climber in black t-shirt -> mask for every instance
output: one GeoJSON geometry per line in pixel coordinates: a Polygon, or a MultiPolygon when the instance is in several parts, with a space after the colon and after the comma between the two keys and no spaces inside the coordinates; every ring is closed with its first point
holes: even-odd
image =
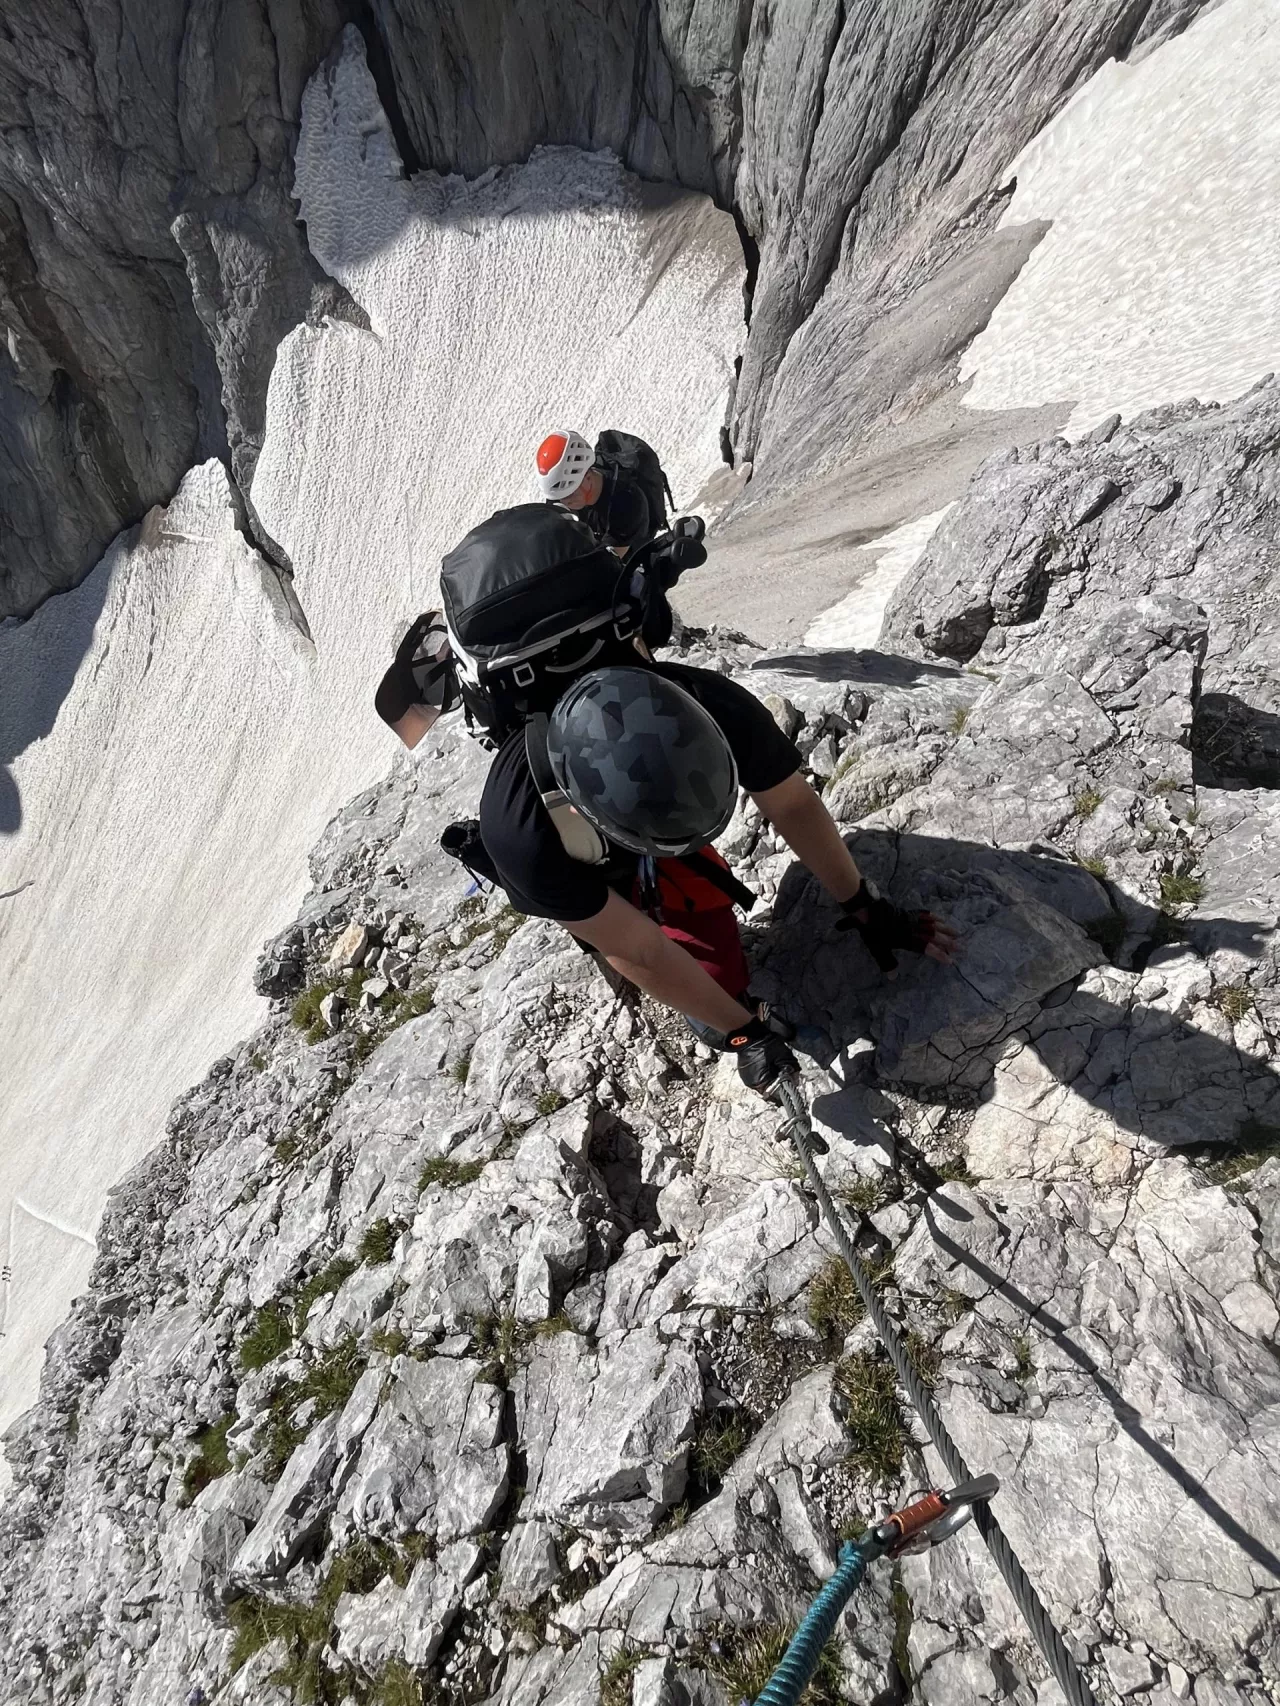
{"type": "MultiPolygon", "coordinates": [[[[710,844],[730,822],[740,786],[845,913],[837,928],[856,929],[881,968],[893,976],[896,950],[912,949],[946,964],[953,953],[955,935],[929,912],[906,912],[884,900],[865,882],[827,809],[801,774],[799,755],[763,706],[739,684],[713,672],[667,663],[642,662],[633,651],[618,651],[572,682],[532,739],[527,725],[509,735],[494,758],[480,801],[478,854],[517,910],[557,921],[625,978],[696,1023],[694,1028],[736,1053],[743,1082],[762,1091],[795,1062],[786,1041],[795,1031],[747,999],[748,971],[731,905],[751,899],[710,844]]],[[[390,700],[378,708],[408,747],[414,746],[434,718],[424,714],[415,722],[390,700]]]]}

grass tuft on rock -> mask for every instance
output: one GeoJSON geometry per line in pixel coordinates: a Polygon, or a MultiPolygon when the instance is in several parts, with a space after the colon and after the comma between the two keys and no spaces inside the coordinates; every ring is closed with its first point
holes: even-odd
{"type": "Polygon", "coordinates": [[[887,1360],[869,1351],[842,1359],[835,1367],[835,1387],[847,1406],[846,1425],[853,1440],[846,1462],[874,1481],[892,1481],[900,1475],[909,1438],[899,1405],[894,1371],[887,1360]]]}
{"type": "Polygon", "coordinates": [[[392,1358],[401,1354],[405,1351],[409,1342],[405,1333],[399,1329],[378,1328],[373,1331],[370,1342],[373,1351],[392,1358]]]}
{"type": "Polygon", "coordinates": [[[399,1660],[391,1660],[376,1678],[369,1699],[370,1706],[428,1706],[429,1697],[424,1694],[422,1674],[399,1660]]]}
{"type": "Polygon", "coordinates": [[[1216,1004],[1227,1019],[1233,1024],[1239,1023],[1254,1009],[1255,1001],[1253,993],[1247,984],[1222,985],[1215,993],[1214,998],[1216,1004]]]}
{"type": "Polygon", "coordinates": [[[397,1240],[404,1227],[402,1222],[381,1217],[371,1223],[365,1230],[358,1248],[359,1262],[375,1266],[384,1265],[392,1259],[397,1240]]]}
{"type": "Polygon", "coordinates": [[[420,1194],[432,1186],[439,1186],[445,1189],[457,1189],[474,1182],[484,1170],[487,1162],[483,1160],[460,1162],[444,1157],[430,1159],[424,1166],[419,1176],[418,1189],[420,1194]]]}
{"type": "Polygon", "coordinates": [[[535,1333],[542,1329],[551,1334],[561,1329],[548,1323],[540,1323],[536,1329],[521,1324],[510,1312],[481,1315],[475,1319],[471,1328],[477,1354],[486,1360],[480,1378],[499,1385],[506,1385],[535,1333]]]}
{"type": "Polygon", "coordinates": [[[843,1338],[861,1319],[864,1312],[862,1303],[846,1264],[840,1258],[833,1258],[826,1263],[809,1285],[808,1316],[811,1325],[826,1339],[843,1338]]]}
{"type": "Polygon", "coordinates": [[[302,1032],[308,1044],[319,1042],[329,1033],[321,1015],[320,1010],[321,1004],[326,997],[341,987],[341,979],[334,977],[325,977],[307,986],[292,1003],[290,1014],[293,1025],[302,1032]]]}
{"type": "Polygon", "coordinates": [[[646,1655],[640,1649],[625,1645],[612,1656],[601,1676],[599,1695],[600,1706],[631,1706],[634,1674],[646,1655]]]}
{"type": "Polygon", "coordinates": [[[1250,1118],[1242,1123],[1235,1143],[1227,1146],[1204,1169],[1204,1177],[1210,1183],[1228,1190],[1244,1190],[1251,1175],[1270,1158],[1280,1156],[1280,1126],[1250,1118]]]}
{"type": "Polygon", "coordinates": [[[754,1430],[742,1416],[734,1415],[725,1420],[719,1413],[699,1418],[689,1460],[691,1478],[708,1497],[718,1491],[726,1474],[751,1441],[754,1430]]]}
{"type": "Polygon", "coordinates": [[[232,1602],[227,1617],[235,1636],[230,1657],[230,1669],[237,1672],[250,1658],[275,1640],[285,1647],[285,1659],[269,1678],[303,1706],[340,1706],[340,1702],[354,1700],[365,1706],[426,1706],[420,1673],[394,1660],[371,1677],[333,1659],[334,1613],[343,1593],[367,1594],[388,1574],[401,1586],[407,1580],[412,1561],[386,1542],[362,1538],[335,1559],[319,1586],[315,1599],[307,1604],[281,1604],[251,1595],[232,1602]]]}
{"type": "Polygon", "coordinates": [[[972,1187],[978,1183],[978,1178],[970,1169],[966,1155],[962,1152],[941,1158],[934,1164],[938,1179],[942,1183],[958,1182],[972,1187]]]}
{"type": "Polygon", "coordinates": [[[293,1024],[302,1031],[307,1042],[314,1045],[331,1034],[320,1013],[321,1002],[331,993],[342,992],[349,1009],[355,1009],[358,1004],[361,992],[369,974],[367,968],[359,968],[344,974],[326,974],[307,986],[294,1001],[290,1011],[293,1024]]]}
{"type": "Polygon", "coordinates": [[[562,1310],[544,1319],[533,1323],[527,1330],[535,1338],[553,1337],[568,1332],[577,1332],[578,1330],[567,1314],[562,1310]]]}
{"type": "Polygon", "coordinates": [[[906,1349],[924,1384],[932,1390],[937,1384],[941,1368],[942,1356],[937,1346],[918,1331],[912,1330],[907,1333],[906,1349]]]}
{"type": "Polygon", "coordinates": [[[402,992],[390,991],[382,999],[382,1009],[384,1016],[382,1031],[384,1036],[408,1021],[426,1015],[434,1009],[434,986],[424,985],[415,990],[402,992]]]}
{"type": "Polygon", "coordinates": [[[1197,906],[1204,896],[1205,888],[1203,880],[1189,873],[1168,871],[1161,874],[1159,881],[1160,908],[1167,912],[1186,906],[1197,906]]]}
{"type": "Polygon", "coordinates": [[[241,1367],[248,1371],[260,1370],[292,1345],[294,1333],[291,1313],[279,1301],[272,1301],[259,1308],[250,1329],[238,1348],[241,1367]]]}
{"type": "Polygon", "coordinates": [[[349,1335],[315,1362],[302,1381],[303,1399],[312,1398],[317,1402],[316,1419],[322,1418],[346,1403],[365,1368],[367,1360],[361,1351],[354,1335],[349,1335]]]}
{"type": "Polygon", "coordinates": [[[235,1418],[230,1414],[203,1430],[195,1439],[196,1453],[186,1466],[183,1478],[183,1491],[186,1501],[190,1502],[205,1487],[229,1472],[231,1465],[227,1444],[227,1436],[235,1418]]]}
{"type": "Polygon", "coordinates": [[[341,1256],[333,1259],[298,1290],[295,1300],[295,1331],[301,1333],[311,1308],[320,1297],[333,1294],[357,1269],[360,1263],[349,1257],[341,1256]]]}
{"type": "Polygon", "coordinates": [[[860,1215],[868,1216],[881,1206],[885,1193],[883,1179],[871,1176],[859,1176],[840,1186],[834,1193],[838,1201],[847,1205],[860,1215]]]}
{"type": "Polygon", "coordinates": [[[277,1480],[297,1447],[307,1436],[316,1423],[346,1403],[368,1363],[353,1334],[313,1362],[301,1378],[280,1388],[270,1401],[263,1445],[265,1452],[264,1477],[269,1481],[277,1480]],[[294,1419],[298,1410],[309,1401],[315,1402],[309,1420],[300,1426],[294,1419]]]}
{"type": "Polygon", "coordinates": [[[1105,797],[1095,788],[1087,787],[1074,795],[1072,802],[1073,813],[1078,819],[1086,820],[1094,815],[1105,797]]]}
{"type": "MultiPolygon", "coordinates": [[[[783,1657],[795,1631],[775,1624],[750,1629],[722,1628],[708,1641],[703,1663],[721,1681],[729,1701],[735,1706],[741,1701],[754,1701],[763,1690],[783,1657]]],[[[800,1706],[843,1706],[843,1675],[834,1636],[820,1654],[813,1678],[799,1697],[800,1706]]]]}
{"type": "Polygon", "coordinates": [[[1014,1376],[1021,1383],[1027,1382],[1034,1373],[1034,1363],[1030,1338],[1026,1333],[1015,1335],[1011,1341],[1014,1359],[1014,1376]]]}
{"type": "Polygon", "coordinates": [[[566,1098],[557,1091],[549,1090],[544,1092],[536,1099],[535,1106],[538,1116],[547,1117],[553,1114],[566,1105],[566,1098]]]}

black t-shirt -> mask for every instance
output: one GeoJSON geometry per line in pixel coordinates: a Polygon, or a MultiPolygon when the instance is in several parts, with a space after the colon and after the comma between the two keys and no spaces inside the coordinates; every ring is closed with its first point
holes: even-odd
{"type": "MultiPolygon", "coordinates": [[[[636,855],[617,848],[617,857],[605,865],[591,866],[570,858],[540,797],[527,761],[523,730],[509,738],[495,756],[481,798],[479,816],[483,841],[512,905],[522,913],[568,922],[590,919],[606,905],[610,886],[629,897],[638,862],[636,855]]],[[[721,727],[733,754],[742,787],[755,794],[775,786],[800,769],[800,756],[762,704],[748,691],[722,675],[682,665],[641,663],[690,692],[721,727]]],[[[633,654],[628,661],[633,668],[638,662],[633,654]]]]}

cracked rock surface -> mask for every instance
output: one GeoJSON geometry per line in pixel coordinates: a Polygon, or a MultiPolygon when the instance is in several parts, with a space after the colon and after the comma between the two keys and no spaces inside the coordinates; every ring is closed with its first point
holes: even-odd
{"type": "MultiPolygon", "coordinates": [[[[517,917],[497,894],[468,896],[434,840],[448,816],[471,810],[481,767],[401,763],[336,818],[312,856],[313,893],[257,969],[271,1017],[175,1106],[167,1140],[112,1195],[90,1288],[49,1346],[39,1403],[7,1436],[15,1488],[0,1518],[0,1698],[26,1706],[420,1699],[460,1706],[583,1706],[628,1685],[632,1706],[724,1706],[764,1682],[751,1663],[803,1613],[846,1536],[941,1473],[858,1308],[772,1109],[663,1012],[612,985],[554,924],[517,917]]],[[[804,1083],[829,1151],[820,1164],[967,1460],[1002,1479],[995,1511],[1101,1700],[1260,1706],[1276,1697],[1280,1589],[1280,1081],[1275,797],[1264,775],[1273,636],[1277,386],[1224,408],[1163,410],[1072,448],[1056,441],[983,470],[899,595],[880,652],[766,654],[734,635],[683,632],[683,655],[747,682],[792,734],[866,871],[902,904],[935,906],[966,939],[955,967],[909,962],[887,983],[748,803],[723,843],[759,900],[747,926],[755,987],[805,1027],[804,1083]]],[[[1036,1705],[1060,1698],[972,1528],[934,1552],[874,1566],[837,1630],[835,1699],[1036,1705]]]]}

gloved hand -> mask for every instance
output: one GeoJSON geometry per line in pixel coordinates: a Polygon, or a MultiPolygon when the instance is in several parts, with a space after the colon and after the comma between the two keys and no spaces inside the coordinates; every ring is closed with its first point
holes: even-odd
{"type": "Polygon", "coordinates": [[[726,1039],[726,1048],[736,1055],[739,1075],[746,1086],[762,1093],[767,1091],[783,1072],[798,1071],[798,1063],[783,1037],[773,1028],[769,1020],[757,1016],[739,1030],[729,1033],[726,1039]]]}
{"type": "Polygon", "coordinates": [[[856,930],[882,972],[893,974],[897,966],[896,949],[925,953],[945,963],[950,961],[955,934],[931,912],[905,910],[884,899],[864,878],[856,894],[841,904],[843,916],[836,925],[838,931],[856,930]]]}
{"type": "Polygon", "coordinates": [[[650,567],[659,585],[665,590],[674,585],[681,573],[690,568],[700,566],[707,561],[707,553],[702,541],[706,526],[700,516],[679,517],[670,533],[655,543],[650,554],[650,567]]]}

